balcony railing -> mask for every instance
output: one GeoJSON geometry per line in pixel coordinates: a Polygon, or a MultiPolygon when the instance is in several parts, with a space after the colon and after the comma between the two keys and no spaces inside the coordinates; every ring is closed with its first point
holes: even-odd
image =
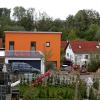
{"type": "Polygon", "coordinates": [[[20,57],[33,58],[42,58],[43,57],[43,53],[39,51],[16,51],[12,50],[12,52],[10,49],[9,51],[5,51],[5,56],[8,57],[20,57]]]}

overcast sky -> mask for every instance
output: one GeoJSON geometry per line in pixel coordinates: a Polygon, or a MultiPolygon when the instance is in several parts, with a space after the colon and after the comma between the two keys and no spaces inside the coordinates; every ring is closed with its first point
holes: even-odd
{"type": "Polygon", "coordinates": [[[55,20],[55,18],[66,19],[66,17],[70,14],[74,14],[72,15],[77,14],[75,13],[79,10],[86,9],[92,9],[97,11],[100,12],[100,0],[0,0],[0,7],[5,7],[13,9],[16,6],[22,6],[27,9],[28,8],[33,7],[31,8],[35,8],[38,11],[43,12],[43,11],[47,13],[49,16],[54,18],[55,20]]]}

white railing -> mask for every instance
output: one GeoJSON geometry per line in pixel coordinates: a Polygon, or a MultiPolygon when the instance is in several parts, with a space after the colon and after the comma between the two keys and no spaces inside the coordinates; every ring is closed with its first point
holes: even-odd
{"type": "Polygon", "coordinates": [[[22,51],[10,50],[6,50],[5,52],[5,56],[8,57],[43,57],[43,56],[42,52],[41,54],[40,51],[22,51]]]}

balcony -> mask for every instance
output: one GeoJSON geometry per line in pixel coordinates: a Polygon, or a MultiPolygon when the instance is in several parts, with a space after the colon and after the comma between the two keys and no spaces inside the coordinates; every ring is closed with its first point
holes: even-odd
{"type": "Polygon", "coordinates": [[[11,50],[13,51],[9,50],[11,51],[5,51],[5,57],[11,57],[24,58],[43,58],[44,57],[42,52],[40,51],[15,51],[11,50]]]}

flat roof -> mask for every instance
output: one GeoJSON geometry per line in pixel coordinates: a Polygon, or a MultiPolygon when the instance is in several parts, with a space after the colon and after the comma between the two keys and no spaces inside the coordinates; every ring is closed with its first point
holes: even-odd
{"type": "Polygon", "coordinates": [[[8,32],[13,33],[35,33],[44,34],[48,33],[52,34],[56,33],[54,34],[62,34],[62,32],[54,32],[50,31],[52,32],[44,31],[45,32],[41,31],[4,31],[6,33],[8,32]]]}

